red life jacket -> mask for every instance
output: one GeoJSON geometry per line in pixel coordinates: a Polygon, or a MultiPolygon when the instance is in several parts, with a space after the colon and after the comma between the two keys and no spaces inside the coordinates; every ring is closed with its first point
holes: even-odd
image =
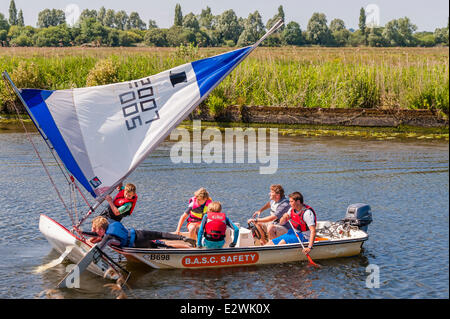
{"type": "Polygon", "coordinates": [[[127,203],[132,203],[132,205],[129,211],[124,214],[126,215],[131,215],[133,211],[136,204],[138,198],[137,194],[134,195],[132,199],[127,199],[124,195],[125,190],[123,189],[119,191],[119,192],[115,197],[113,202],[116,207],[119,207],[127,203]]]}
{"type": "Polygon", "coordinates": [[[226,223],[226,214],[221,212],[220,213],[216,212],[207,212],[207,219],[206,223],[204,227],[204,235],[207,240],[214,241],[219,241],[224,240],[227,226],[226,223]]]}
{"type": "Polygon", "coordinates": [[[189,201],[189,205],[193,204],[192,205],[192,209],[191,207],[189,214],[188,222],[201,222],[202,219],[204,215],[207,211],[208,206],[212,201],[211,197],[206,201],[204,205],[199,205],[196,197],[194,195],[189,201]]]}
{"type": "Polygon", "coordinates": [[[291,221],[294,228],[302,232],[305,232],[309,230],[309,228],[305,221],[304,222],[303,216],[306,211],[308,209],[312,211],[314,216],[314,220],[315,224],[317,224],[316,215],[315,211],[309,206],[305,204],[304,204],[302,209],[297,213],[296,214],[295,209],[291,208],[291,221]]]}

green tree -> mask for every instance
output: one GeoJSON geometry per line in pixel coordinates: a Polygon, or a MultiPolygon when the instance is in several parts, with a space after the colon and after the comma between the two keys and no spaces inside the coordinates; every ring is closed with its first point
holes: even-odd
{"type": "Polygon", "coordinates": [[[7,36],[8,32],[6,30],[2,29],[0,29],[0,46],[6,46],[7,44],[7,36]]]}
{"type": "Polygon", "coordinates": [[[183,17],[183,22],[182,24],[183,28],[190,29],[195,32],[199,31],[200,26],[196,17],[193,13],[189,13],[183,17]]]}
{"type": "Polygon", "coordinates": [[[147,45],[152,46],[163,47],[168,46],[168,43],[166,35],[167,31],[166,29],[162,29],[152,28],[152,29],[147,30],[145,35],[144,40],[147,45]]]}
{"type": "Polygon", "coordinates": [[[65,23],[65,14],[63,10],[51,9],[53,10],[47,9],[45,9],[38,13],[38,19],[37,26],[40,28],[45,28],[51,26],[56,26],[65,23]]]}
{"type": "Polygon", "coordinates": [[[71,42],[71,35],[69,30],[67,26],[65,24],[57,26],[52,26],[45,28],[39,29],[37,33],[33,37],[33,42],[35,46],[42,47],[52,47],[65,46],[69,46],[71,42]]]}
{"type": "Polygon", "coordinates": [[[250,13],[247,19],[245,19],[244,25],[244,29],[239,38],[238,42],[238,46],[244,46],[252,44],[258,40],[264,35],[265,29],[260,13],[256,11],[251,14],[250,13]]]}
{"type": "Polygon", "coordinates": [[[366,22],[366,14],[364,8],[361,8],[360,10],[359,23],[359,28],[364,38],[364,44],[367,45],[367,39],[366,22]]]}
{"type": "Polygon", "coordinates": [[[241,33],[243,29],[238,20],[238,18],[235,13],[231,8],[230,10],[224,11],[217,19],[216,29],[218,33],[220,43],[225,43],[228,41],[233,41],[234,45],[238,42],[241,33]]]}
{"type": "Polygon", "coordinates": [[[379,28],[372,27],[370,30],[368,37],[368,45],[372,47],[383,47],[387,45],[386,41],[385,40],[382,35],[383,29],[384,28],[379,28]]]}
{"type": "Polygon", "coordinates": [[[389,21],[385,26],[382,34],[384,39],[389,45],[394,46],[414,46],[416,43],[413,33],[417,30],[417,26],[410,22],[409,18],[406,17],[398,19],[389,21]]]}
{"type": "Polygon", "coordinates": [[[94,18],[86,18],[82,21],[80,26],[81,30],[80,34],[76,40],[79,44],[88,43],[92,43],[99,46],[103,43],[107,42],[108,36],[108,30],[99,22],[94,18]]]}
{"type": "Polygon", "coordinates": [[[436,44],[450,45],[449,44],[449,28],[448,26],[445,28],[436,28],[434,32],[434,35],[436,44]]]}
{"type": "Polygon", "coordinates": [[[307,34],[307,39],[309,43],[313,44],[328,45],[332,43],[332,38],[331,33],[327,25],[327,20],[325,14],[321,13],[314,13],[308,22],[306,34],[307,34]]]}
{"type": "Polygon", "coordinates": [[[148,29],[156,29],[158,28],[157,24],[155,20],[150,19],[148,23],[148,29]]]}
{"type": "Polygon", "coordinates": [[[9,23],[11,26],[16,25],[18,24],[17,11],[16,5],[14,0],[12,0],[10,1],[9,12],[9,23]]]}
{"type": "Polygon", "coordinates": [[[7,31],[9,30],[10,26],[8,22],[2,13],[0,13],[0,30],[4,30],[7,31]]]}
{"type": "MultiPolygon", "coordinates": [[[[265,42],[266,45],[271,46],[280,46],[282,43],[282,38],[281,34],[285,27],[283,24],[279,29],[274,32],[271,36],[269,36],[265,42]]],[[[274,24],[280,20],[284,21],[285,17],[285,16],[282,4],[278,8],[278,13],[275,15],[270,19],[268,21],[266,25],[266,29],[269,30],[274,24]]]]}
{"type": "Polygon", "coordinates": [[[81,13],[79,18],[79,22],[82,23],[82,21],[86,19],[90,19],[92,18],[97,20],[98,16],[98,14],[96,10],[95,9],[91,10],[87,9],[84,9],[81,13]]]}
{"type": "Polygon", "coordinates": [[[300,45],[304,44],[304,40],[300,26],[297,22],[292,21],[288,23],[283,31],[282,36],[283,42],[288,45],[300,45]]]}
{"type": "Polygon", "coordinates": [[[102,6],[97,13],[97,21],[103,25],[104,25],[106,13],[106,10],[104,6],[102,6]]]}
{"type": "Polygon", "coordinates": [[[129,18],[129,23],[131,28],[134,29],[144,30],[146,29],[146,25],[142,20],[137,12],[131,12],[129,18]]]}
{"type": "Polygon", "coordinates": [[[213,29],[214,18],[215,18],[211,11],[211,8],[207,6],[206,9],[202,9],[202,11],[199,18],[199,26],[202,28],[206,28],[204,29],[209,30],[213,29]]]}
{"type": "Polygon", "coordinates": [[[183,17],[182,13],[181,6],[180,4],[176,4],[175,8],[174,25],[175,26],[182,26],[183,22],[183,17]]]}
{"type": "MultiPolygon", "coordinates": [[[[278,11],[276,15],[275,15],[270,19],[268,21],[266,25],[266,29],[269,30],[277,21],[281,19],[283,22],[285,19],[285,15],[284,10],[282,5],[281,4],[278,8],[278,11]]],[[[285,26],[286,25],[283,25],[275,32],[280,33],[284,30],[285,26]]]]}
{"type": "Polygon", "coordinates": [[[115,26],[115,11],[111,9],[108,9],[105,14],[103,21],[103,25],[110,28],[114,28],[115,26]]]}
{"type": "Polygon", "coordinates": [[[17,25],[20,26],[25,26],[24,20],[23,13],[22,9],[20,9],[18,15],[17,25]]]}
{"type": "Polygon", "coordinates": [[[115,15],[115,27],[121,30],[126,30],[129,25],[129,18],[127,14],[124,10],[119,10],[115,15]]]}
{"type": "Polygon", "coordinates": [[[414,34],[415,41],[419,46],[424,47],[431,47],[436,45],[436,41],[435,36],[433,32],[418,32],[414,34]]]}
{"type": "Polygon", "coordinates": [[[330,31],[334,40],[336,46],[343,46],[347,45],[350,36],[350,32],[346,29],[344,21],[340,19],[333,19],[330,24],[330,31]]]}
{"type": "Polygon", "coordinates": [[[188,45],[191,43],[196,44],[196,39],[195,32],[194,32],[190,29],[183,29],[183,27],[177,26],[172,26],[172,27],[168,29],[166,36],[167,37],[168,45],[174,47],[178,47],[181,45],[188,45]]]}

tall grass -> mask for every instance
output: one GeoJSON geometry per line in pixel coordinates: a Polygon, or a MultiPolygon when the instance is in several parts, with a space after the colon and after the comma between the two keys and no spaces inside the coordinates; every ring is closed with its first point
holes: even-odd
{"type": "MultiPolygon", "coordinates": [[[[281,47],[283,48],[259,48],[253,53],[228,77],[212,93],[209,101],[204,102],[214,114],[231,104],[296,107],[424,109],[438,109],[448,115],[449,107],[449,48],[315,48],[281,47]]],[[[63,89],[86,86],[109,81],[126,81],[158,73],[183,63],[228,51],[228,48],[208,48],[200,49],[184,47],[180,49],[166,48],[0,48],[0,70],[8,70],[18,87],[36,87],[48,89],[63,89]],[[102,79],[98,81],[87,81],[92,78],[102,79]],[[109,72],[106,76],[101,72],[109,72]]],[[[0,82],[0,107],[5,104],[6,97],[4,84],[0,82]]]]}

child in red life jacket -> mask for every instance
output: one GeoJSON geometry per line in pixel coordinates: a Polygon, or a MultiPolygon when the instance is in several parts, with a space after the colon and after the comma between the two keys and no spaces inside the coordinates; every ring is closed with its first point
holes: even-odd
{"type": "Polygon", "coordinates": [[[208,207],[208,211],[203,218],[200,226],[199,231],[197,242],[197,247],[216,248],[222,248],[225,243],[225,235],[227,226],[232,227],[234,231],[234,239],[232,243],[230,243],[229,247],[235,247],[238,239],[239,234],[239,230],[237,226],[233,224],[229,218],[222,211],[222,207],[220,202],[212,202],[208,207]]]}
{"type": "Polygon", "coordinates": [[[121,221],[123,217],[131,215],[135,207],[138,197],[136,193],[136,186],[130,183],[123,187],[120,184],[118,187],[119,193],[115,196],[114,201],[108,194],[105,198],[109,205],[101,215],[111,220],[116,221],[121,221]]]}
{"type": "Polygon", "coordinates": [[[208,210],[208,205],[213,202],[205,188],[201,188],[195,192],[193,197],[189,201],[188,207],[184,213],[180,217],[175,233],[179,235],[181,234],[180,232],[181,228],[187,218],[188,237],[196,240],[198,231],[203,217],[208,210]]]}

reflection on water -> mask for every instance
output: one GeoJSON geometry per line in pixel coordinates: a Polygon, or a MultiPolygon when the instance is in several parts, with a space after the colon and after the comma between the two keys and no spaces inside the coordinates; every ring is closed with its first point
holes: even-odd
{"type": "MultiPolygon", "coordinates": [[[[371,205],[374,221],[369,227],[370,238],[364,245],[364,252],[357,257],[318,261],[321,269],[314,269],[303,262],[264,266],[195,270],[154,270],[128,263],[127,267],[131,272],[129,298],[168,298],[191,299],[218,298],[266,299],[283,298],[448,298],[448,251],[449,186],[448,181],[448,143],[433,141],[383,141],[352,138],[285,137],[279,136],[279,167],[275,175],[259,175],[259,165],[245,163],[235,164],[173,164],[169,157],[171,142],[164,142],[127,180],[136,184],[139,198],[134,214],[123,221],[129,228],[174,231],[179,217],[187,206],[187,201],[199,187],[206,187],[214,199],[222,202],[224,209],[233,221],[245,225],[248,217],[268,201],[267,195],[270,184],[281,183],[288,194],[297,190],[302,192],[307,203],[314,207],[319,219],[335,221],[342,219],[349,204],[363,202],[371,205]],[[366,287],[366,267],[373,264],[378,265],[380,270],[380,289],[366,287]]],[[[0,270],[0,298],[116,298],[110,288],[103,286],[111,282],[86,272],[82,277],[80,289],[64,289],[51,296],[46,295],[66,274],[67,263],[62,263],[39,274],[34,269],[59,257],[38,230],[39,214],[44,213],[67,226],[71,223],[61,203],[57,199],[50,183],[23,133],[0,134],[0,186],[5,195],[0,197],[2,216],[0,220],[0,270]]],[[[33,138],[64,197],[69,199],[69,190],[40,137],[36,133],[33,138]]]]}

